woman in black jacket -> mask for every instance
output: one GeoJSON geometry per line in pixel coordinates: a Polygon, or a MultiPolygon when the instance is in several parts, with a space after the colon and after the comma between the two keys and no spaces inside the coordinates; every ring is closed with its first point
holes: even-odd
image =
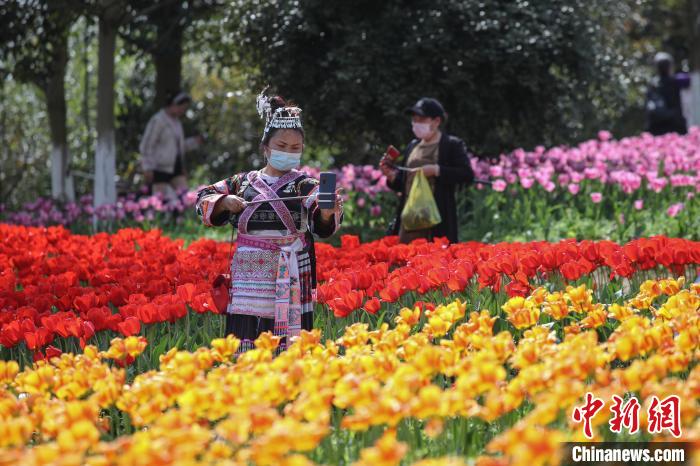
{"type": "Polygon", "coordinates": [[[421,169],[430,182],[442,222],[430,229],[407,231],[401,226],[400,217],[413,180],[413,172],[398,170],[390,159],[385,155],[380,162],[380,168],[387,177],[388,186],[399,194],[400,200],[396,217],[389,233],[399,235],[401,242],[406,243],[418,238],[432,239],[438,237],[445,237],[452,243],[458,242],[458,222],[456,208],[455,191],[458,186],[471,183],[474,178],[465,143],[460,139],[442,132],[440,127],[446,119],[446,114],[442,105],[436,99],[422,98],[412,107],[407,109],[407,113],[412,115],[412,128],[417,139],[411,141],[397,162],[401,166],[414,169],[421,169]]]}

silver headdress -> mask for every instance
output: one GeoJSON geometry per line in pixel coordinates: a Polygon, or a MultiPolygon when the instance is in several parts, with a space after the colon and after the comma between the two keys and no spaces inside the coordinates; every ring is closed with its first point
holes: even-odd
{"type": "Polygon", "coordinates": [[[269,86],[258,95],[256,103],[258,112],[260,117],[265,119],[265,127],[263,135],[263,139],[271,128],[291,129],[296,128],[303,128],[301,120],[301,108],[290,106],[278,108],[273,112],[271,108],[270,100],[265,94],[269,86]]]}

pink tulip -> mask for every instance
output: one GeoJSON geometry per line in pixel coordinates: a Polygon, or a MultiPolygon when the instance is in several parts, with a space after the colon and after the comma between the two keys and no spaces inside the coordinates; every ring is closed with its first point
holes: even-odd
{"type": "Polygon", "coordinates": [[[507,183],[503,180],[499,179],[499,180],[494,181],[492,185],[493,190],[498,192],[502,192],[506,189],[507,185],[507,183]]]}
{"type": "Polygon", "coordinates": [[[642,210],[644,206],[644,201],[641,199],[637,199],[639,200],[635,200],[634,204],[634,208],[637,210],[642,210]]]}
{"type": "Polygon", "coordinates": [[[490,167],[488,171],[490,176],[496,178],[503,176],[503,167],[499,165],[494,165],[490,167]]]}
{"type": "Polygon", "coordinates": [[[575,183],[577,183],[581,182],[585,178],[583,174],[578,172],[572,172],[571,175],[571,181],[575,183]]]}
{"type": "Polygon", "coordinates": [[[668,180],[665,178],[659,178],[653,177],[649,182],[651,188],[654,192],[658,193],[662,191],[666,186],[668,184],[668,180]]]}
{"type": "Polygon", "coordinates": [[[590,194],[591,199],[593,203],[600,203],[602,200],[603,195],[599,192],[594,192],[590,194]]]}
{"type": "Polygon", "coordinates": [[[518,177],[522,179],[525,178],[531,178],[533,175],[533,171],[528,167],[518,168],[517,173],[518,177]]]}
{"type": "Polygon", "coordinates": [[[682,211],[684,207],[684,203],[678,203],[671,205],[667,210],[667,214],[671,217],[675,217],[682,211]]]}
{"type": "Polygon", "coordinates": [[[568,191],[573,195],[577,195],[580,190],[580,185],[573,183],[568,185],[568,191]]]}
{"type": "Polygon", "coordinates": [[[612,138],[612,134],[608,131],[604,130],[602,130],[598,132],[598,139],[601,141],[608,141],[612,138]]]}
{"type": "Polygon", "coordinates": [[[523,188],[528,189],[530,189],[534,183],[534,180],[531,178],[521,178],[520,182],[523,188]]]}

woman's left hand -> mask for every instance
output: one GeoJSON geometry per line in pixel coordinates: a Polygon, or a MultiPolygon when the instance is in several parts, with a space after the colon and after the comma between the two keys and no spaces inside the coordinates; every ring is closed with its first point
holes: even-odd
{"type": "Polygon", "coordinates": [[[421,167],[423,172],[426,177],[438,177],[440,172],[440,170],[439,165],[435,164],[431,164],[429,165],[425,165],[421,167]]]}
{"type": "Polygon", "coordinates": [[[336,191],[336,199],[334,207],[330,209],[320,209],[320,213],[322,220],[326,221],[330,220],[333,216],[335,214],[339,216],[342,211],[343,202],[342,197],[342,188],[338,188],[336,191]]]}

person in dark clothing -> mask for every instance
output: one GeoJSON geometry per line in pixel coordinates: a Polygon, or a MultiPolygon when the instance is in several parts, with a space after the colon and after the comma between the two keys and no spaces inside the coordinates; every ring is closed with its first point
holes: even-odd
{"type": "Polygon", "coordinates": [[[654,56],[658,74],[647,92],[646,99],[646,130],[655,136],[673,132],[687,134],[687,123],[682,111],[681,96],[680,92],[684,85],[673,74],[673,60],[670,54],[661,52],[654,56]]]}
{"type": "Polygon", "coordinates": [[[388,233],[398,235],[402,243],[408,243],[418,238],[430,239],[444,236],[452,243],[458,242],[458,225],[455,192],[458,187],[471,183],[475,178],[464,141],[441,130],[441,126],[446,122],[447,115],[440,102],[432,98],[422,98],[413,106],[406,109],[406,113],[412,115],[412,128],[416,138],[410,142],[396,163],[409,169],[422,170],[430,183],[442,221],[431,229],[406,231],[401,224],[401,213],[411,188],[414,173],[406,170],[399,170],[386,154],[380,161],[380,168],[387,177],[387,185],[399,194],[400,200],[396,216],[388,233]]]}

